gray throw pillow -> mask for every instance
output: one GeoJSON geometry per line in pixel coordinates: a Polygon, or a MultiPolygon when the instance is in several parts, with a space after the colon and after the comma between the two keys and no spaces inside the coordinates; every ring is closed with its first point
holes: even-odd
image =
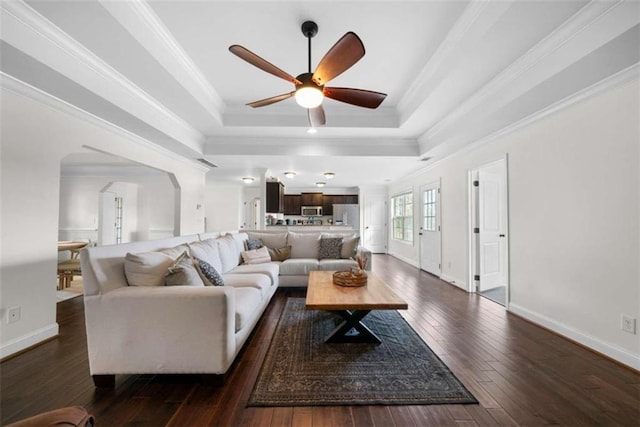
{"type": "Polygon", "coordinates": [[[343,244],[342,240],[343,241],[342,237],[330,238],[326,238],[324,237],[320,239],[319,259],[337,259],[341,257],[341,252],[343,244]]]}
{"type": "Polygon", "coordinates": [[[218,272],[212,265],[207,262],[203,260],[198,258],[194,258],[194,265],[202,280],[206,286],[224,286],[224,281],[222,277],[218,272]]]}
{"type": "Polygon", "coordinates": [[[258,249],[264,246],[264,245],[261,239],[250,239],[246,240],[246,250],[253,250],[258,249]]]}

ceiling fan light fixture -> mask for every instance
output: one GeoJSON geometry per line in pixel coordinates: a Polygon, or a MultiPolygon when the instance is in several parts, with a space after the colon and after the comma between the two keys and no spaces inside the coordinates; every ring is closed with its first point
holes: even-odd
{"type": "Polygon", "coordinates": [[[301,106],[308,109],[317,107],[321,105],[324,97],[323,92],[319,88],[310,86],[302,86],[296,90],[295,97],[297,103],[301,106]]]}

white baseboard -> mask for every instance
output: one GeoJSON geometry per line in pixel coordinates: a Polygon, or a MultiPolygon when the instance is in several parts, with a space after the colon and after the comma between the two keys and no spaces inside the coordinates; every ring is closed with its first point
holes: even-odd
{"type": "Polygon", "coordinates": [[[440,278],[445,281],[455,286],[460,288],[465,291],[468,292],[468,288],[466,282],[463,280],[445,274],[441,274],[440,278]]]}
{"type": "Polygon", "coordinates": [[[604,342],[597,338],[543,315],[539,314],[511,302],[507,310],[530,321],[544,327],[570,339],[580,344],[592,349],[636,370],[640,370],[640,355],[631,353],[629,351],[611,343],[604,342]]]}
{"type": "Polygon", "coordinates": [[[57,323],[54,323],[34,331],[28,334],[9,341],[0,347],[0,360],[11,355],[35,345],[43,341],[58,335],[59,331],[59,327],[57,323]]]}
{"type": "Polygon", "coordinates": [[[390,255],[402,261],[415,267],[419,269],[420,267],[419,265],[415,260],[408,258],[402,256],[392,252],[389,252],[388,255],[390,255]]]}

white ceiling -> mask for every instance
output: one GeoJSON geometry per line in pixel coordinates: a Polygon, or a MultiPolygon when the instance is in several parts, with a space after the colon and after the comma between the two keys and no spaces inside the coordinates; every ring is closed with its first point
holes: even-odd
{"type": "Polygon", "coordinates": [[[336,172],[332,186],[384,185],[457,151],[519,124],[593,88],[597,84],[637,70],[640,57],[640,3],[633,1],[322,1],[3,1],[1,5],[2,72],[38,88],[191,160],[205,158],[216,165],[209,178],[224,183],[238,183],[241,176],[268,174],[281,178],[288,169],[298,173],[292,186],[307,187],[322,179],[322,171],[336,172]],[[314,68],[325,52],[347,31],[358,33],[366,48],[365,58],[328,84],[384,92],[389,95],[377,110],[359,108],[326,99],[327,124],[314,135],[308,134],[306,112],[291,99],[255,110],[243,104],[293,90],[292,85],[252,66],[228,52],[229,45],[240,44],[294,76],[307,71],[307,41],[299,29],[304,20],[315,20],[320,30],[312,42],[312,61],[314,68]]]}

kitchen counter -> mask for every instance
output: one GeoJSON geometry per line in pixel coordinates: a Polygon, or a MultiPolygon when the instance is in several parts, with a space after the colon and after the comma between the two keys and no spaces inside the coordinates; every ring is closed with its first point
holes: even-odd
{"type": "Polygon", "coordinates": [[[300,230],[336,230],[334,231],[343,230],[353,230],[353,225],[268,225],[265,227],[269,230],[289,230],[293,231],[300,230]]]}

